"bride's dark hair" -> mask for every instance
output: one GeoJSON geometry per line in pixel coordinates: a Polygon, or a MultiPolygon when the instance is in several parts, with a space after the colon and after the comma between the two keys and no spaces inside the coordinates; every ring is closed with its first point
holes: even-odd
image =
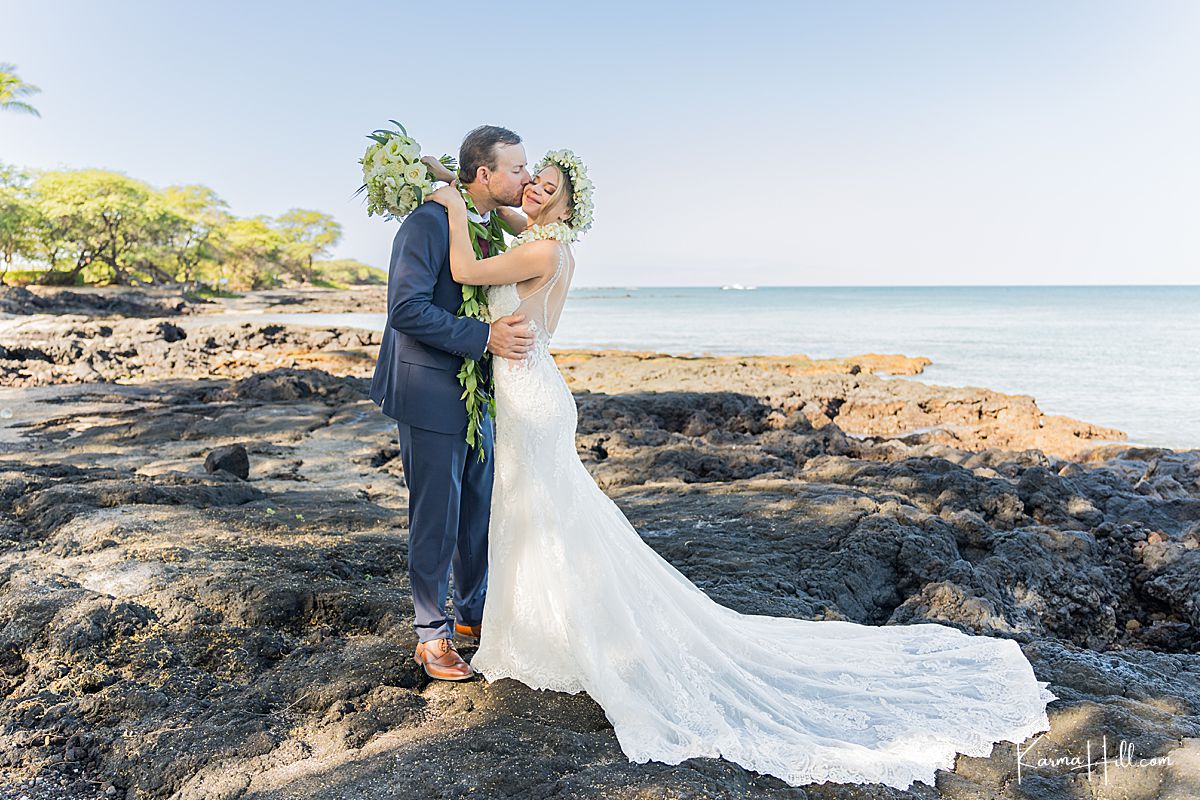
{"type": "Polygon", "coordinates": [[[461,184],[468,184],[476,180],[479,167],[486,167],[490,170],[495,170],[497,165],[496,156],[496,145],[511,145],[520,144],[523,140],[514,132],[502,127],[490,125],[482,125],[469,132],[461,144],[459,154],[459,180],[461,184]]]}

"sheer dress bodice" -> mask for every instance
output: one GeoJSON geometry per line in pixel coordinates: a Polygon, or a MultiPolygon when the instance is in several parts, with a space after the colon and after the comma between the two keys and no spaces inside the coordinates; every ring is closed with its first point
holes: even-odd
{"type": "Polygon", "coordinates": [[[516,284],[507,284],[490,287],[486,290],[491,321],[512,314],[523,314],[535,337],[535,355],[548,358],[548,347],[562,313],[570,287],[574,266],[574,258],[566,244],[558,241],[556,267],[551,276],[541,285],[522,298],[516,284]]]}

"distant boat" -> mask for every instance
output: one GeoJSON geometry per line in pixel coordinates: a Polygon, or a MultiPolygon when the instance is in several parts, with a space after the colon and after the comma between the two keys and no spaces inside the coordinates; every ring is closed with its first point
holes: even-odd
{"type": "Polygon", "coordinates": [[[746,286],[739,284],[723,285],[721,290],[734,290],[745,291],[754,290],[758,288],[755,286],[746,286]]]}

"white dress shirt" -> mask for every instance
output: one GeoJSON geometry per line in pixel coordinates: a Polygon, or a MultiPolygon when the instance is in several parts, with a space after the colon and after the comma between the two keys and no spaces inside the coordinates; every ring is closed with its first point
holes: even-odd
{"type": "Polygon", "coordinates": [[[489,223],[491,211],[489,210],[481,215],[469,208],[467,208],[467,215],[469,220],[485,225],[489,223]]]}

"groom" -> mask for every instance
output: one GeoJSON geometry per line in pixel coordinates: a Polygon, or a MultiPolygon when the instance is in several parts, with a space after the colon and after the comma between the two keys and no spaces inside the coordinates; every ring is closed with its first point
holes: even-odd
{"type": "MultiPolygon", "coordinates": [[[[449,221],[443,206],[426,202],[409,215],[394,238],[388,282],[388,316],[369,397],[398,424],[402,465],[409,492],[409,572],[418,641],[414,658],[433,679],[464,680],[475,674],[451,644],[454,631],[478,639],[486,591],[489,517],[493,476],[492,425],[486,414],[481,434],[487,459],[482,463],[466,442],[467,415],[457,374],[464,357],[479,359],[487,352],[508,359],[523,359],[534,339],[520,316],[510,316],[488,323],[455,315],[462,301],[462,287],[452,279],[449,262],[449,221]],[[450,570],[454,571],[454,621],[444,613],[450,570]]],[[[483,125],[467,134],[459,151],[460,183],[470,194],[479,215],[472,217],[485,224],[495,207],[520,205],[523,188],[531,181],[520,137],[505,128],[483,125]]]]}

